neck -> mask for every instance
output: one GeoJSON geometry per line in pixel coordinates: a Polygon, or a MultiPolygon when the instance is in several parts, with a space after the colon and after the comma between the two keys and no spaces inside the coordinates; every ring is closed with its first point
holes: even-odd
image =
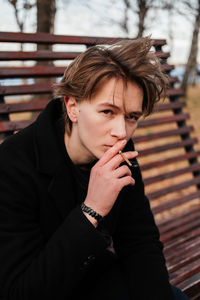
{"type": "Polygon", "coordinates": [[[74,131],[72,127],[72,130],[70,134],[65,129],[64,140],[65,146],[69,156],[72,161],[75,165],[81,165],[91,163],[96,158],[93,158],[87,153],[86,152],[78,138],[77,133],[76,135],[75,129],[74,131]]]}

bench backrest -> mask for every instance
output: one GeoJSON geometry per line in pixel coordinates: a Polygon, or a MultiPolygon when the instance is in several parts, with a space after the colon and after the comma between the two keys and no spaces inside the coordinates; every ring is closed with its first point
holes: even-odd
{"type": "MultiPolygon", "coordinates": [[[[151,202],[152,207],[156,220],[159,224],[163,223],[165,219],[183,212],[187,206],[187,210],[195,210],[200,198],[200,164],[197,159],[200,153],[200,151],[195,151],[194,146],[197,142],[196,137],[191,137],[191,132],[195,129],[188,123],[189,115],[186,110],[186,103],[179,99],[184,94],[180,89],[175,87],[178,79],[170,76],[170,86],[167,99],[156,106],[155,112],[148,118],[139,122],[139,127],[134,138],[136,148],[139,152],[139,160],[145,184],[146,192],[151,202]]],[[[49,78],[54,78],[54,81],[61,77],[65,69],[67,64],[88,47],[97,44],[111,44],[123,38],[86,37],[74,36],[63,36],[40,33],[35,34],[0,32],[0,43],[11,43],[36,44],[40,43],[51,44],[55,46],[62,44],[68,47],[73,45],[73,50],[70,49],[63,51],[0,51],[0,59],[4,65],[0,67],[0,79],[3,83],[0,87],[0,127],[1,139],[3,139],[17,130],[20,130],[30,124],[34,119],[33,115],[22,115],[18,121],[17,114],[30,112],[41,111],[52,98],[52,84],[49,78]],[[12,79],[17,79],[21,80],[19,85],[11,84],[7,85],[2,81],[12,79]],[[48,78],[48,82],[35,82],[35,78],[48,78]],[[20,65],[15,66],[16,61],[27,62],[27,65],[20,65]],[[43,63],[50,60],[54,64],[45,64],[43,63]],[[29,97],[29,101],[23,99],[24,95],[29,97]],[[45,99],[39,99],[41,95],[45,95],[45,99]],[[39,60],[41,65],[35,65],[39,60]],[[25,84],[21,79],[26,79],[25,84]],[[37,95],[37,99],[34,99],[34,95],[37,95]]],[[[166,40],[154,40],[154,50],[161,59],[163,72],[169,73],[174,67],[166,63],[170,53],[165,53],[161,48],[166,44],[166,40]]],[[[162,236],[163,241],[167,241],[170,237],[166,235],[162,236]]]]}

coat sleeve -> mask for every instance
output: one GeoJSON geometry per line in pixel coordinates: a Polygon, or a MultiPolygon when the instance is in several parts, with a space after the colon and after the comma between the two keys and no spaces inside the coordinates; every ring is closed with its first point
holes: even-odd
{"type": "Polygon", "coordinates": [[[37,195],[33,176],[31,174],[31,168],[22,156],[15,154],[13,159],[11,160],[12,155],[7,151],[0,151],[0,260],[0,298],[8,300],[22,300],[67,299],[71,292],[85,275],[89,266],[95,259],[108,245],[103,238],[83,214],[78,206],[69,213],[64,221],[57,229],[48,241],[44,241],[44,237],[40,226],[39,205],[36,201],[37,195]]]}
{"type": "Polygon", "coordinates": [[[132,171],[132,175],[135,180],[135,186],[128,186],[123,189],[120,196],[121,205],[120,214],[118,225],[113,239],[115,251],[119,255],[122,268],[125,277],[129,285],[130,291],[130,299],[140,299],[169,300],[174,299],[169,281],[168,271],[167,270],[163,253],[163,245],[160,240],[159,231],[157,227],[151,210],[149,201],[144,192],[144,186],[139,166],[132,171]]]}

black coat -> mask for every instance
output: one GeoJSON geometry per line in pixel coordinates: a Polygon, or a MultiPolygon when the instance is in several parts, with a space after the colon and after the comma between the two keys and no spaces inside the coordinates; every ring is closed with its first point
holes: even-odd
{"type": "MultiPolygon", "coordinates": [[[[52,100],[34,123],[20,132],[8,138],[0,147],[0,299],[13,300],[69,300],[77,298],[84,299],[113,299],[117,300],[134,299],[168,300],[173,299],[169,282],[158,231],[151,212],[148,199],[144,196],[144,188],[139,168],[135,168],[133,175],[136,182],[135,186],[125,187],[121,192],[112,210],[105,218],[100,228],[95,228],[80,210],[80,201],[83,201],[86,194],[78,195],[79,188],[74,171],[74,166],[68,156],[64,146],[64,140],[62,136],[64,129],[60,130],[61,108],[61,101],[57,100],[52,100]],[[105,235],[101,233],[102,228],[107,230],[112,237],[116,255],[107,249],[108,245],[105,235]]],[[[134,148],[130,140],[126,149],[134,148]]]]}

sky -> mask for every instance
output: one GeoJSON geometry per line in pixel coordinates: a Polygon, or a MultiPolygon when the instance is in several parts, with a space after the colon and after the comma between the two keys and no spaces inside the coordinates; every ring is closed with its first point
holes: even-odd
{"type": "MultiPolygon", "coordinates": [[[[57,0],[57,10],[55,22],[55,34],[72,35],[101,36],[106,36],[125,37],[124,33],[116,23],[122,16],[123,7],[120,0],[112,0],[110,5],[107,0],[92,0],[88,1],[84,0],[57,0]],[[89,9],[87,3],[91,4],[89,9]]],[[[165,12],[160,12],[155,15],[153,13],[149,15],[150,22],[149,20],[145,35],[151,35],[152,38],[159,38],[167,40],[167,46],[162,50],[171,52],[171,56],[168,62],[176,65],[186,63],[190,48],[192,29],[192,17],[189,16],[190,21],[183,17],[175,16],[172,18],[165,12]],[[169,38],[169,26],[171,26],[174,38],[172,44],[169,38]]],[[[8,0],[0,0],[0,31],[19,31],[15,20],[13,7],[8,2],[8,0]]],[[[36,27],[36,8],[32,8],[25,24],[25,32],[34,32],[36,27]]],[[[131,12],[129,15],[129,29],[130,27],[129,37],[135,37],[137,30],[137,19],[131,12]]],[[[5,43],[0,45],[2,50],[10,50],[10,44],[5,44],[5,43]]],[[[56,49],[62,51],[63,46],[59,45],[56,49]]],[[[19,45],[16,45],[16,50],[18,49],[19,45]]],[[[20,18],[25,18],[22,14],[20,18]]],[[[181,0],[177,0],[177,3],[182,1],[181,0]]]]}

